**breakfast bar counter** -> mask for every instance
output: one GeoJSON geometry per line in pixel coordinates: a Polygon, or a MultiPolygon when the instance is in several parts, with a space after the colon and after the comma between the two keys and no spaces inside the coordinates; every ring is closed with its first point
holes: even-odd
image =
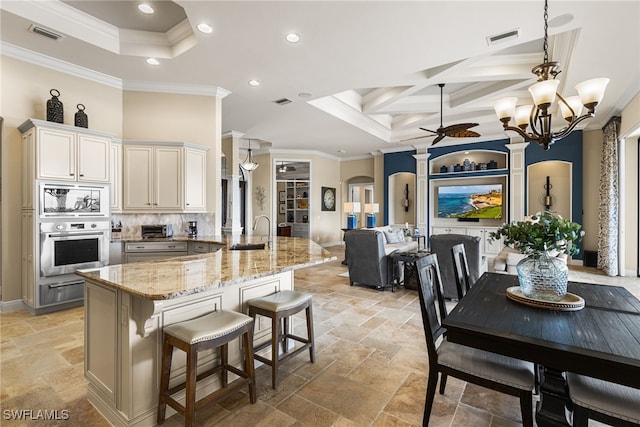
{"type": "MultiPolygon", "coordinates": [[[[119,426],[155,426],[159,385],[162,342],[162,330],[165,326],[197,317],[219,309],[248,313],[247,301],[283,290],[294,289],[294,270],[334,260],[335,256],[307,238],[275,237],[272,243],[263,249],[231,250],[233,245],[261,243],[260,237],[205,236],[185,239],[226,245],[221,249],[210,253],[110,266],[78,272],[85,280],[85,375],[88,381],[88,400],[113,424],[119,426]]],[[[270,319],[257,318],[254,339],[256,345],[270,339],[270,319]]],[[[177,352],[173,361],[171,385],[185,378],[185,358],[183,353],[177,352]]],[[[218,378],[212,376],[198,384],[198,394],[207,394],[218,388],[218,378]]],[[[205,369],[217,362],[218,352],[202,352],[197,369],[205,369]]],[[[238,340],[229,345],[229,361],[236,365],[241,363],[241,347],[238,340]]],[[[178,393],[177,400],[182,401],[183,397],[178,393]]]]}

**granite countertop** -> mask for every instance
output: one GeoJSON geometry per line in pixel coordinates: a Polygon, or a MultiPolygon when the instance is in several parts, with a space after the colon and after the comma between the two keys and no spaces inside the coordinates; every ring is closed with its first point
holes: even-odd
{"type": "MultiPolygon", "coordinates": [[[[108,266],[97,269],[79,270],[77,274],[101,284],[149,299],[158,300],[174,298],[205,291],[287,271],[335,260],[335,256],[309,239],[292,237],[273,237],[273,242],[270,248],[251,250],[228,250],[233,243],[261,243],[261,236],[206,236],[191,238],[185,236],[168,239],[144,239],[144,241],[193,241],[224,244],[226,247],[211,253],[149,261],[108,266]]],[[[129,240],[125,238],[120,241],[142,241],[140,237],[129,240]]]]}

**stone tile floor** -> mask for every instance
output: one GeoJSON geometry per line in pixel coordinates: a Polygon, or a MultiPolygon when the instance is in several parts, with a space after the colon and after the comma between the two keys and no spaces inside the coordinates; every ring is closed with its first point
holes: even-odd
{"type": "MultiPolygon", "coordinates": [[[[400,287],[396,292],[381,292],[368,288],[349,286],[348,278],[337,276],[347,270],[340,262],[344,253],[343,246],[328,248],[337,255],[338,261],[295,271],[296,288],[313,293],[316,342],[316,363],[310,364],[307,351],[284,363],[281,369],[281,382],[277,391],[270,389],[270,367],[264,366],[257,369],[258,403],[251,405],[244,391],[235,394],[222,403],[200,411],[196,416],[198,426],[222,425],[227,426],[415,426],[421,424],[428,366],[417,292],[400,287]]],[[[83,308],[76,308],[36,317],[23,311],[0,314],[0,408],[1,426],[105,426],[109,424],[86,399],[86,381],[83,374],[83,308]],[[7,419],[11,410],[56,410],[61,415],[68,414],[70,420],[48,421],[19,421],[7,419]]],[[[521,425],[517,399],[450,378],[444,395],[436,395],[430,426],[481,426],[504,427],[521,425]]],[[[609,278],[594,269],[578,267],[571,270],[570,280],[594,281],[627,287],[635,296],[640,298],[640,281],[636,278],[609,278]]],[[[163,424],[172,427],[183,425],[183,418],[176,414],[163,424]]],[[[296,327],[304,328],[304,322],[298,321],[296,327]]]]}

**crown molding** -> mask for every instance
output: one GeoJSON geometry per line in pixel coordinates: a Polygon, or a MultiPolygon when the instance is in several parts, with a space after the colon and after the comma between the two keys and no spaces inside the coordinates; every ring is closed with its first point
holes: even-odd
{"type": "Polygon", "coordinates": [[[22,48],[6,42],[1,42],[0,45],[3,55],[10,57],[39,66],[101,84],[119,89],[123,89],[123,83],[121,79],[92,70],[36,52],[22,48]]]}
{"type": "Polygon", "coordinates": [[[196,85],[182,84],[177,85],[161,83],[154,83],[142,81],[126,81],[124,84],[124,90],[148,92],[170,93],[191,95],[214,96],[220,98],[224,98],[232,92],[217,86],[196,85]]]}

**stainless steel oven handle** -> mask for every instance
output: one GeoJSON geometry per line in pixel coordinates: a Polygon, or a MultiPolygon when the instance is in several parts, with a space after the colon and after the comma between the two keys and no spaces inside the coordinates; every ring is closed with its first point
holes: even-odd
{"type": "Polygon", "coordinates": [[[83,282],[65,282],[67,283],[62,282],[64,283],[60,283],[50,284],[49,283],[48,288],[52,289],[55,288],[59,288],[69,286],[77,285],[83,282]]]}
{"type": "Polygon", "coordinates": [[[83,232],[79,233],[75,232],[51,233],[47,233],[49,237],[67,237],[71,236],[76,237],[88,236],[103,235],[106,233],[102,231],[97,231],[95,232],[83,232]]]}

